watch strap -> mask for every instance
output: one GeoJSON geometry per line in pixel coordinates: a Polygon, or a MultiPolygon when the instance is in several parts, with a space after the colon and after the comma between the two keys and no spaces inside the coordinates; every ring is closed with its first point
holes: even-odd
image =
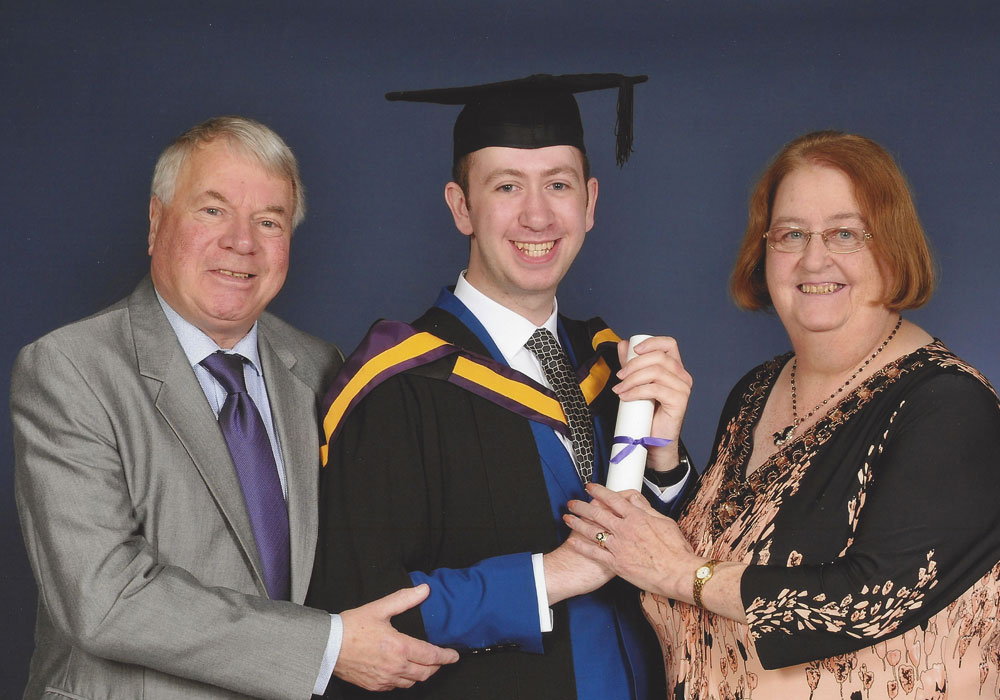
{"type": "Polygon", "coordinates": [[[696,569],[694,577],[693,588],[693,599],[696,606],[700,608],[704,608],[702,597],[702,591],[705,584],[713,577],[715,566],[721,562],[716,559],[712,559],[707,562],[696,569]],[[707,568],[707,574],[700,573],[707,568]]]}

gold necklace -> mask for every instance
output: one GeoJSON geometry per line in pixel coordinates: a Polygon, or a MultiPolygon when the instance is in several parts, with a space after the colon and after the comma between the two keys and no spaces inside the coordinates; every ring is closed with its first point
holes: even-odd
{"type": "Polygon", "coordinates": [[[790,376],[793,422],[789,425],[773,434],[774,446],[781,447],[791,439],[799,425],[810,418],[822,407],[838,395],[877,357],[893,338],[901,325],[902,320],[901,315],[893,329],[885,340],[873,353],[842,385],[828,397],[818,404],[805,416],[800,418],[797,413],[797,400],[795,379],[797,366],[797,356],[793,361],[790,376]]]}

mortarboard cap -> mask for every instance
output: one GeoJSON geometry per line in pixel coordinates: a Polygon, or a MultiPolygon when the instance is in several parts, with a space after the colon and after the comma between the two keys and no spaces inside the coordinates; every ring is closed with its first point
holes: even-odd
{"type": "Polygon", "coordinates": [[[454,129],[454,162],[471,152],[490,146],[521,148],[539,148],[556,145],[572,145],[585,152],[582,124],[574,93],[613,88],[618,88],[617,118],[615,127],[617,164],[623,166],[632,151],[633,86],[648,79],[646,75],[632,76],[611,73],[559,75],[538,74],[515,80],[473,86],[386,93],[386,99],[392,101],[409,101],[464,106],[456,121],[454,129]]]}

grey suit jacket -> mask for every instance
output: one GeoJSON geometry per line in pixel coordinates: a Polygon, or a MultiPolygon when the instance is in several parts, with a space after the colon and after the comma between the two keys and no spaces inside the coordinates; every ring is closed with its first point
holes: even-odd
{"type": "Polygon", "coordinates": [[[318,429],[317,404],[343,359],[339,350],[265,313],[259,321],[259,353],[287,473],[291,542],[292,602],[268,601],[254,538],[233,463],[215,417],[147,278],[128,298],[91,317],[52,332],[21,351],[14,366],[11,399],[16,459],[15,492],[28,554],[39,587],[36,644],[25,697],[132,700],[253,697],[309,698],[331,627],[328,613],[301,606],[311,574],[317,530],[318,429]]]}

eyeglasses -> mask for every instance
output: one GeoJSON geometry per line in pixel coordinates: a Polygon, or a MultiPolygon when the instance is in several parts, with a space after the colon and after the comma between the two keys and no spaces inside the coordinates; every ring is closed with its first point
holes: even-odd
{"type": "Polygon", "coordinates": [[[872,237],[870,233],[860,229],[837,227],[815,232],[793,227],[776,227],[764,233],[763,238],[767,240],[767,246],[778,252],[795,253],[800,253],[804,251],[812,237],[816,235],[821,237],[826,247],[831,253],[840,254],[852,253],[861,250],[872,237]]]}

